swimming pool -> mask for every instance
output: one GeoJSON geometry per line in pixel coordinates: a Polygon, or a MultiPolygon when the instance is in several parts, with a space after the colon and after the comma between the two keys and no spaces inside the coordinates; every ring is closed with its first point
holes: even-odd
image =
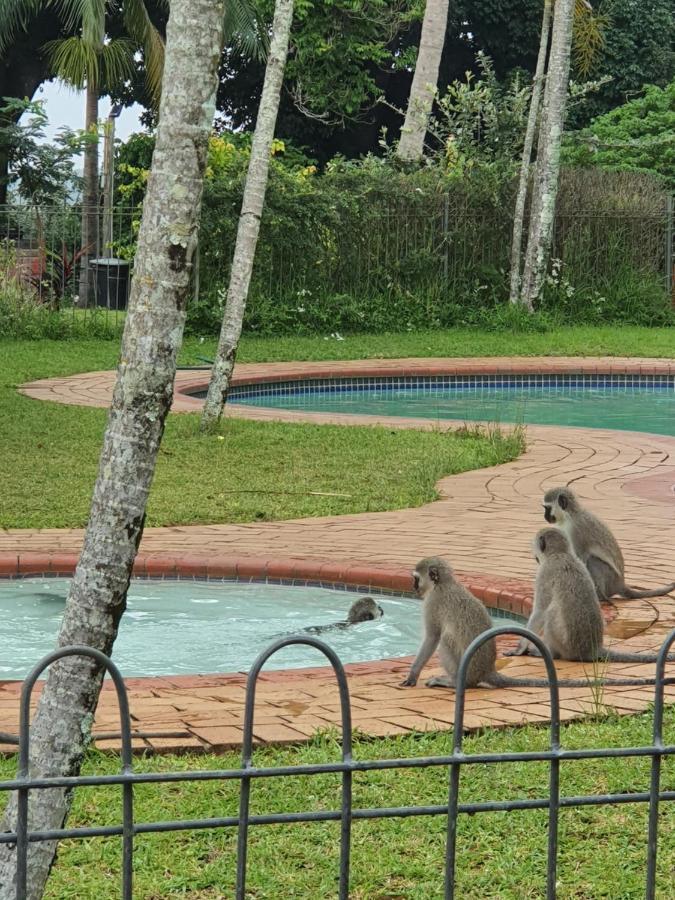
{"type": "Polygon", "coordinates": [[[580,375],[443,375],[398,377],[310,379],[301,381],[239,385],[232,389],[230,398],[233,403],[278,409],[458,420],[560,425],[640,431],[675,436],[675,376],[607,375],[598,376],[580,375]]]}
{"type": "MultiPolygon", "coordinates": [[[[351,603],[361,594],[350,590],[296,585],[226,581],[168,580],[133,580],[112,658],[125,676],[177,675],[247,671],[259,652],[281,635],[290,635],[307,626],[329,624],[344,620],[351,603]]],[[[0,580],[0,679],[20,679],[54,647],[70,580],[53,578],[20,578],[0,580]]],[[[385,612],[381,619],[357,624],[348,629],[323,632],[317,636],[331,645],[345,664],[415,654],[421,634],[421,603],[413,597],[376,592],[372,594],[385,612]]],[[[314,649],[299,645],[281,650],[267,667],[276,669],[326,665],[325,657],[314,649]]],[[[507,614],[495,612],[495,621],[503,622],[507,614]]]]}

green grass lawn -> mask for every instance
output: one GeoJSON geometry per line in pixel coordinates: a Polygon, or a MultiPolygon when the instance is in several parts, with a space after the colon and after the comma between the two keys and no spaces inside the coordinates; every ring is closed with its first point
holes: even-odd
{"type": "MultiPolygon", "coordinates": [[[[561,811],[558,892],[559,900],[644,897],[647,807],[643,804],[561,811]]],[[[548,814],[544,810],[459,817],[457,897],[467,900],[517,900],[544,897],[548,814]]],[[[446,820],[442,817],[356,822],[353,826],[351,898],[358,900],[441,900],[446,820]]],[[[235,832],[231,829],[137,837],[134,898],[212,900],[233,896],[235,832]]],[[[311,900],[335,897],[338,862],[338,824],[319,823],[251,828],[249,849],[248,896],[261,900],[290,897],[311,900]]],[[[119,896],[120,850],[119,839],[64,842],[46,896],[52,900],[111,900],[119,896]]],[[[238,785],[210,782],[138,787],[134,793],[137,822],[237,815],[238,785]]],[[[437,768],[360,773],[354,776],[354,808],[447,803],[448,770],[437,768]]],[[[460,802],[543,797],[547,796],[547,765],[538,763],[465,766],[461,782],[460,802]]],[[[650,763],[645,759],[563,762],[561,769],[561,796],[648,790],[650,763]]],[[[339,809],[339,775],[254,781],[251,812],[339,809]]],[[[563,728],[562,743],[565,748],[644,746],[651,742],[651,716],[645,715],[579,723],[563,728]]],[[[450,733],[356,742],[356,759],[415,757],[448,753],[452,747],[450,733]]],[[[528,728],[488,732],[465,739],[464,752],[528,751],[547,747],[547,728],[528,728]]],[[[119,787],[77,791],[71,825],[118,824],[121,810],[119,787]]],[[[340,759],[337,740],[326,735],[298,748],[258,750],[253,761],[261,765],[283,765],[340,759]]],[[[657,898],[672,898],[675,861],[675,804],[661,804],[657,898]]],[[[238,768],[237,754],[220,757],[156,757],[137,760],[138,771],[238,768]]],[[[106,773],[118,771],[119,761],[93,754],[84,765],[87,772],[106,773]]],[[[675,771],[672,759],[663,763],[662,787],[672,790],[675,771]]],[[[14,774],[14,760],[0,761],[0,778],[14,774]]],[[[665,716],[671,733],[675,723],[675,709],[670,708],[665,716]]]]}
{"type": "MultiPolygon", "coordinates": [[[[435,484],[443,475],[496,464],[515,458],[523,448],[522,434],[439,433],[230,421],[223,424],[218,435],[200,436],[197,415],[170,416],[162,446],[148,509],[148,525],[243,522],[385,510],[419,505],[435,499],[435,484]]],[[[1,350],[5,364],[0,379],[0,453],[6,478],[0,497],[0,526],[5,527],[72,527],[86,524],[106,417],[106,411],[34,401],[16,393],[16,384],[41,377],[114,366],[116,349],[113,345],[81,342],[5,344],[1,350]]]]}
{"type": "MultiPolygon", "coordinates": [[[[472,434],[458,435],[231,421],[222,427],[221,436],[199,436],[196,416],[170,417],[148,509],[148,525],[239,522],[386,510],[422,504],[435,498],[434,484],[443,475],[510,460],[522,450],[521,439],[495,435],[489,440],[472,434]],[[321,493],[350,495],[328,498],[321,493]]],[[[0,342],[0,453],[6,473],[0,500],[0,524],[4,527],[64,527],[85,524],[106,416],[105,411],[37,402],[17,395],[15,387],[26,380],[114,367],[117,361],[118,341],[0,342]]],[[[241,345],[241,361],[343,359],[416,356],[577,354],[666,356],[672,352],[672,329],[589,327],[538,334],[482,331],[475,329],[439,332],[349,336],[343,340],[316,338],[246,338],[241,345]]],[[[214,352],[214,342],[187,339],[179,362],[187,366],[214,352]]]]}

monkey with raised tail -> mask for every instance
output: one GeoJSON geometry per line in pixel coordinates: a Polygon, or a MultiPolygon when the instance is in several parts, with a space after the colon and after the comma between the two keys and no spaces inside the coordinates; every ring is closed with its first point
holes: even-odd
{"type": "MultiPolygon", "coordinates": [[[[540,529],[533,542],[533,553],[539,564],[536,577],[533,610],[526,628],[541,636],[554,658],[572,661],[628,662],[649,663],[656,661],[657,655],[619,652],[604,647],[604,624],[600,605],[590,573],[575,553],[566,534],[557,527],[540,529]]],[[[504,654],[510,656],[528,654],[539,655],[538,650],[522,637],[517,648],[504,654]]],[[[670,654],[668,660],[675,660],[675,654],[670,654]]]]}
{"type": "Polygon", "coordinates": [[[624,577],[624,561],[622,552],[610,529],[596,516],[582,505],[572,490],[567,487],[559,487],[547,491],[543,501],[545,518],[548,523],[554,524],[567,534],[574,551],[586,567],[593,581],[599,601],[607,600],[614,596],[624,599],[635,599],[664,596],[675,590],[675,582],[653,590],[639,590],[627,586],[624,577]]]}
{"type": "MultiPolygon", "coordinates": [[[[492,622],[486,609],[480,601],[455,579],[451,568],[443,559],[433,557],[420,560],[413,573],[414,588],[423,601],[423,641],[407,677],[400,686],[415,686],[423,668],[436,650],[447,675],[433,677],[425,683],[429,687],[455,688],[458,667],[465,650],[475,638],[492,627],[492,622]]],[[[503,676],[496,671],[496,645],[493,639],[483,644],[473,656],[467,671],[466,687],[471,688],[484,684],[494,687],[549,687],[548,679],[525,679],[503,676]]],[[[628,686],[654,684],[654,679],[580,679],[557,681],[560,687],[585,687],[595,684],[628,686]]]]}

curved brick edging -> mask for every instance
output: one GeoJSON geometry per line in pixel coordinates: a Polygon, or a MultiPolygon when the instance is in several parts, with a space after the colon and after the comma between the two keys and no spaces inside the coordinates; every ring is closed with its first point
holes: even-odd
{"type": "MultiPolygon", "coordinates": [[[[543,524],[540,509],[542,491],[557,483],[572,482],[579,493],[613,528],[624,550],[630,583],[650,586],[672,580],[675,564],[672,539],[675,438],[638,433],[559,427],[528,426],[528,450],[514,463],[443,478],[438,485],[440,499],[417,509],[280,522],[146,529],[141,547],[147,575],[157,570],[159,555],[183,560],[197,572],[216,564],[216,559],[238,557],[238,573],[274,573],[268,577],[292,577],[305,558],[316,561],[324,580],[338,580],[348,572],[362,581],[361,571],[404,572],[419,558],[440,551],[475,588],[474,577],[482,579],[488,605],[507,588],[502,576],[508,571],[510,590],[528,596],[534,565],[529,547],[530,536],[543,524]]],[[[138,749],[154,750],[222,749],[240,745],[244,676],[195,676],[190,683],[167,678],[147,691],[130,680],[138,749]]],[[[354,363],[288,363],[238,366],[238,378],[267,380],[373,374],[521,373],[674,374],[675,364],[670,360],[527,359],[497,360],[372,360],[354,363]]],[[[360,663],[349,679],[355,727],[372,736],[452,727],[455,697],[449,692],[398,687],[403,662],[380,672],[360,663]]],[[[323,669],[264,674],[258,693],[255,737],[262,743],[297,742],[339,722],[336,688],[331,676],[323,669]]],[[[548,692],[541,689],[469,690],[466,723],[468,729],[549,720],[548,692]]],[[[675,623],[674,599],[619,603],[607,633],[632,651],[654,651],[675,623]]],[[[46,566],[61,566],[63,554],[75,560],[84,532],[73,530],[0,531],[0,555],[14,559],[30,551],[48,551],[46,566]]],[[[23,392],[35,398],[93,406],[108,404],[115,373],[93,373],[24,385],[23,392]]],[[[392,428],[438,428],[436,422],[231,407],[227,413],[262,420],[385,425],[392,428]]],[[[653,688],[609,688],[603,692],[603,705],[622,713],[644,710],[653,699],[653,688]]],[[[597,709],[591,688],[561,690],[562,717],[573,718],[597,709]]],[[[196,410],[202,402],[179,392],[198,383],[196,373],[183,371],[177,376],[174,411],[196,410]]],[[[0,683],[0,729],[11,730],[16,720],[15,689],[0,683]]],[[[117,729],[117,713],[108,691],[104,692],[96,718],[98,733],[117,729]]],[[[501,660],[513,677],[541,676],[541,664],[536,659],[501,660]]],[[[654,673],[651,665],[612,664],[609,674],[647,677],[654,673]]],[[[560,677],[584,677],[584,666],[574,663],[557,663],[560,677]]],[[[117,740],[99,740],[100,748],[117,747],[117,740]]],[[[666,686],[666,697],[675,697],[675,686],[666,686]]]]}

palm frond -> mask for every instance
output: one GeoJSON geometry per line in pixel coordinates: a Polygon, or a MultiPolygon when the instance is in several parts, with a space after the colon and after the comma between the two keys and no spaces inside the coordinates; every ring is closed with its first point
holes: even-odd
{"type": "Polygon", "coordinates": [[[583,77],[588,77],[592,71],[599,54],[605,44],[605,33],[609,24],[609,17],[602,13],[596,13],[586,0],[575,0],[574,21],[574,37],[573,50],[575,69],[583,77]]]}
{"type": "Polygon", "coordinates": [[[97,49],[81,38],[72,37],[50,42],[44,46],[54,75],[75,88],[82,89],[88,81],[99,92],[133,77],[135,44],[127,38],[119,38],[102,45],[97,49]]]}
{"type": "Polygon", "coordinates": [[[43,7],[45,0],[0,0],[0,53],[4,52],[19,32],[27,30],[32,19],[43,7]]]}
{"type": "Polygon", "coordinates": [[[125,25],[130,36],[137,44],[142,46],[144,50],[146,77],[149,89],[154,102],[158,105],[164,65],[165,47],[163,39],[149,17],[145,4],[142,0],[126,0],[123,10],[125,25]]]}
{"type": "Polygon", "coordinates": [[[46,0],[42,5],[55,5],[58,9],[66,30],[71,31],[81,29],[83,40],[92,46],[98,46],[103,42],[105,27],[106,0],[46,0]]]}
{"type": "Polygon", "coordinates": [[[249,0],[227,0],[225,5],[224,22],[224,38],[226,43],[235,44],[241,49],[244,54],[256,59],[265,59],[269,48],[269,41],[268,26],[259,14],[254,4],[249,0]]]}

